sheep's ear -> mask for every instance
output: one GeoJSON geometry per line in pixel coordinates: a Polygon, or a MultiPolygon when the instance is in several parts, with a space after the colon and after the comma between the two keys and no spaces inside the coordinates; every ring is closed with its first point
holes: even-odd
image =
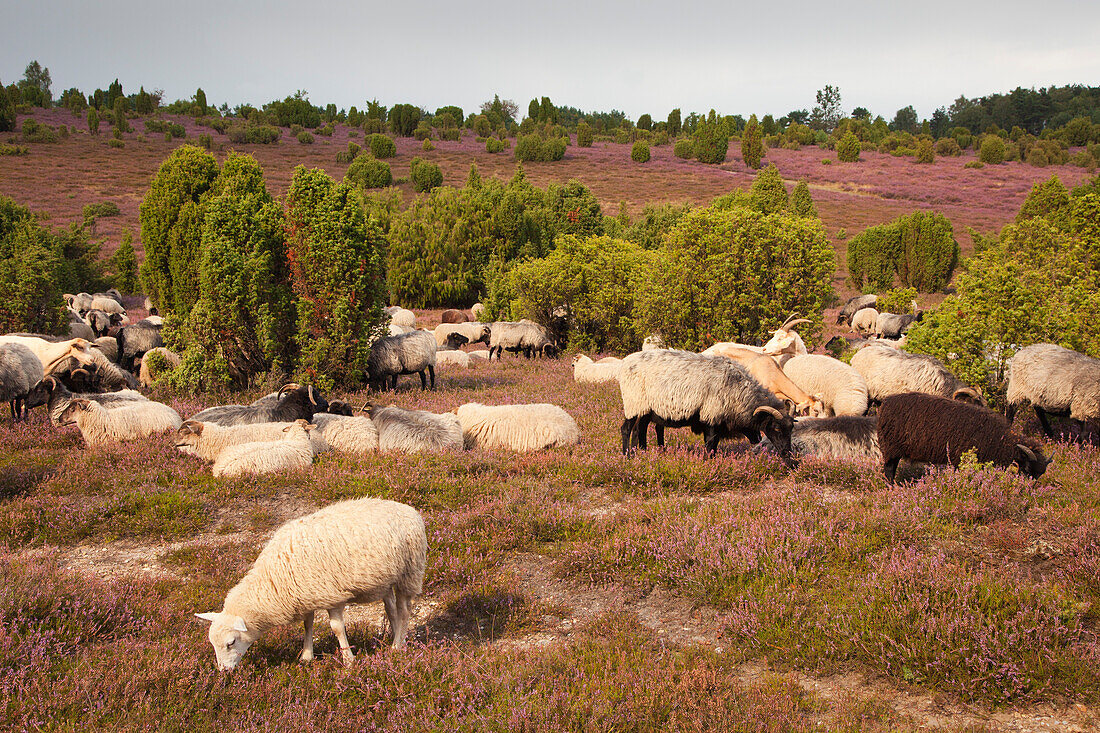
{"type": "Polygon", "coordinates": [[[788,398],[783,400],[786,405],[788,413],[792,416],[796,415],[798,408],[796,402],[788,398]]]}
{"type": "Polygon", "coordinates": [[[233,630],[243,633],[246,633],[248,630],[246,625],[243,619],[239,617],[236,617],[233,624],[233,630]]]}
{"type": "Polygon", "coordinates": [[[75,406],[79,409],[86,410],[90,405],[89,400],[80,398],[72,400],[71,405],[75,406]]]}
{"type": "Polygon", "coordinates": [[[216,620],[219,615],[219,612],[206,612],[204,613],[195,613],[194,616],[199,619],[207,622],[211,623],[216,620]]]}
{"type": "Polygon", "coordinates": [[[303,425],[303,428],[307,433],[313,430],[317,427],[315,424],[309,423],[311,424],[307,424],[303,425]]]}
{"type": "Polygon", "coordinates": [[[188,434],[201,435],[204,428],[202,421],[188,420],[183,423],[177,432],[180,434],[188,434]]]}

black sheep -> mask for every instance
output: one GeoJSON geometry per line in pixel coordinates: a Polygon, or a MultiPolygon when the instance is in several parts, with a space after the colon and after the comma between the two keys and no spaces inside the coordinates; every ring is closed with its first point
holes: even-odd
{"type": "Polygon", "coordinates": [[[311,420],[315,413],[324,412],[328,409],[329,404],[319,390],[311,386],[286,385],[274,401],[264,399],[250,405],[227,405],[211,407],[192,416],[191,420],[209,422],[225,426],[262,423],[267,422],[293,422],[299,419],[311,420]]]}
{"type": "Polygon", "coordinates": [[[920,393],[906,393],[885,397],[878,410],[878,436],[887,480],[893,482],[899,461],[903,458],[912,461],[958,466],[962,453],[974,449],[978,461],[990,462],[1007,467],[1015,462],[1026,475],[1037,478],[1044,473],[1051,460],[1044,457],[1038,445],[1013,433],[1007,420],[1000,414],[987,408],[942,397],[920,393]]]}

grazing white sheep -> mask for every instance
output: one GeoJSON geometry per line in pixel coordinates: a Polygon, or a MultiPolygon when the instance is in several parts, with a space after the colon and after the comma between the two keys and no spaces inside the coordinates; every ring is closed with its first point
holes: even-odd
{"type": "Polygon", "coordinates": [[[390,324],[400,326],[411,328],[415,328],[416,324],[416,316],[413,311],[397,306],[391,306],[384,309],[385,313],[390,316],[390,324]]]}
{"type": "Polygon", "coordinates": [[[868,409],[868,391],[867,384],[859,372],[850,366],[829,356],[813,354],[804,354],[792,357],[783,364],[783,371],[797,386],[806,392],[820,397],[831,414],[836,416],[853,415],[863,415],[868,409]]]}
{"type": "Polygon", "coordinates": [[[817,419],[808,418],[796,421],[791,436],[792,451],[799,458],[813,456],[821,459],[881,463],[882,455],[878,442],[877,421],[876,417],[854,416],[817,419]]]}
{"type": "MultiPolygon", "coordinates": [[[[214,462],[228,447],[255,442],[269,442],[282,440],[286,434],[286,429],[294,422],[270,422],[224,426],[216,423],[199,421],[193,419],[184,422],[177,431],[176,446],[181,453],[193,455],[203,460],[214,462]]],[[[326,446],[317,436],[315,432],[311,430],[310,437],[315,452],[321,452],[326,446]]]]}
{"type": "Polygon", "coordinates": [[[394,406],[379,407],[371,406],[368,413],[378,432],[379,448],[380,453],[400,452],[405,453],[428,452],[439,452],[451,450],[461,451],[464,446],[462,427],[456,415],[452,413],[437,414],[426,411],[405,409],[394,406]]]}
{"type": "Polygon", "coordinates": [[[318,452],[332,450],[344,453],[369,453],[378,451],[379,445],[378,431],[371,419],[364,416],[349,416],[319,413],[312,418],[316,428],[310,435],[318,452]]]}
{"type": "Polygon", "coordinates": [[[573,360],[574,380],[579,383],[594,383],[617,382],[622,360],[611,357],[595,362],[589,357],[583,354],[578,354],[573,360]]]}
{"type": "Polygon", "coordinates": [[[180,416],[169,406],[153,401],[135,401],[129,404],[122,404],[112,409],[107,409],[97,402],[84,399],[73,399],[61,414],[61,425],[77,425],[87,445],[96,446],[115,443],[124,440],[135,440],[158,433],[177,429],[181,424],[180,416]]]}
{"type": "Polygon", "coordinates": [[[99,349],[106,358],[113,363],[118,363],[118,343],[116,338],[111,336],[104,336],[97,339],[91,344],[92,348],[99,349]]]}
{"type": "Polygon", "coordinates": [[[891,395],[918,392],[984,405],[984,399],[980,391],[971,387],[954,376],[941,361],[931,356],[911,353],[872,342],[852,355],[851,364],[865,379],[870,401],[879,402],[891,395]]]}
{"type": "Polygon", "coordinates": [[[1080,423],[1100,425],[1100,360],[1054,344],[1045,343],[1024,347],[1010,360],[1008,369],[1007,406],[1006,415],[1010,421],[1014,418],[1016,410],[1025,403],[1031,403],[1045,433],[1049,438],[1055,435],[1047,415],[1067,416],[1080,423]]]}
{"type": "Polygon", "coordinates": [[[879,316],[879,312],[873,307],[865,307],[855,313],[851,319],[851,326],[852,330],[858,332],[861,336],[866,337],[877,332],[877,324],[879,316]]]}
{"type": "Polygon", "coordinates": [[[563,408],[547,403],[489,406],[479,403],[468,403],[457,408],[456,413],[462,428],[466,448],[508,449],[520,452],[530,452],[558,446],[574,445],[580,441],[580,431],[575,420],[563,408]]]}
{"type": "Polygon", "coordinates": [[[372,387],[396,389],[398,375],[419,374],[423,389],[428,389],[429,379],[433,390],[435,385],[435,367],[438,348],[433,335],[429,332],[415,331],[407,334],[386,337],[379,339],[372,344],[367,366],[368,379],[372,387]]]}
{"type": "Polygon", "coordinates": [[[470,366],[470,356],[465,352],[457,350],[441,350],[436,352],[436,367],[451,366],[466,368],[470,366]]]}
{"type": "Polygon", "coordinates": [[[304,420],[298,420],[282,429],[284,434],[281,440],[269,441],[257,441],[230,446],[224,449],[213,463],[212,472],[214,476],[235,476],[247,474],[259,474],[308,468],[312,463],[314,455],[308,432],[313,427],[304,420]]]}
{"type": "Polygon", "coordinates": [[[433,330],[437,344],[440,348],[453,348],[463,345],[477,343],[490,344],[491,328],[490,324],[474,322],[464,322],[460,323],[442,323],[433,330]],[[456,334],[461,338],[457,342],[451,334],[456,334]]]}
{"type": "Polygon", "coordinates": [[[342,613],[347,603],[383,602],[393,634],[393,647],[404,647],[410,614],[410,603],[421,594],[428,545],[422,517],[414,508],[395,502],[369,498],[335,503],[309,515],[287,522],[275,532],[243,579],[227,593],[221,612],[195,614],[211,624],[208,637],[214,648],[220,670],[234,669],[251,644],[270,628],[304,620],[305,634],[301,659],[310,662],[313,657],[313,621],[316,610],[326,609],[345,664],[354,659],[346,634],[342,613]]]}

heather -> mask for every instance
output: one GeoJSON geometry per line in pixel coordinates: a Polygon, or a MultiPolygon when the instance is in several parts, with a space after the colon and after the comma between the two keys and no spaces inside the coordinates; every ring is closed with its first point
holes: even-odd
{"type": "MultiPolygon", "coordinates": [[[[1052,470],[1038,482],[995,468],[936,469],[910,484],[886,485],[879,466],[806,460],[792,472],[773,456],[734,441],[709,460],[688,430],[669,430],[667,449],[626,458],[619,455],[619,395],[614,385],[576,385],[568,361],[510,359],[465,370],[444,369],[434,393],[403,387],[384,401],[443,412],[465,402],[553,402],[577,417],[584,438],[577,447],[527,455],[476,451],[456,455],[321,456],[310,471],[255,479],[215,480],[199,460],[175,452],[170,436],[112,448],[84,449],[75,430],[49,427],[40,412],[27,425],[0,424],[0,533],[4,537],[1,647],[10,669],[2,702],[7,720],[48,729],[182,727],[197,729],[344,725],[412,729],[700,729],[807,730],[819,724],[855,730],[907,730],[917,725],[891,702],[896,694],[939,694],[946,705],[1000,707],[1097,701],[1095,605],[1098,601],[1097,449],[1056,443],[1052,470]],[[216,608],[275,525],[330,501],[377,495],[417,506],[429,527],[429,566],[410,649],[398,653],[382,645],[381,611],[370,606],[348,612],[357,662],[347,671],[335,661],[335,641],[319,622],[317,663],[297,664],[300,629],[288,627],[265,636],[233,675],[217,674],[203,628],[189,620],[191,612],[216,608]],[[879,681],[858,699],[821,699],[796,679],[854,672],[879,681]]],[[[162,396],[188,415],[216,399],[162,396]]],[[[367,393],[334,393],[362,405],[367,393]]],[[[231,394],[239,402],[259,396],[257,390],[231,394]]]]}

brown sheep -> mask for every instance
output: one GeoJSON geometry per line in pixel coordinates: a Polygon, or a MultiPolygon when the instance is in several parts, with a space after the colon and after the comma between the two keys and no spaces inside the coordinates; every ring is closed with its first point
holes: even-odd
{"type": "Polygon", "coordinates": [[[468,322],[472,320],[466,312],[454,309],[444,310],[441,316],[441,323],[461,323],[468,322]]]}
{"type": "Polygon", "coordinates": [[[1014,463],[1027,475],[1037,478],[1044,473],[1051,460],[1044,457],[1038,445],[1015,434],[1004,417],[991,409],[938,396],[921,393],[907,393],[885,397],[878,411],[878,439],[884,462],[884,472],[888,481],[893,482],[898,464],[902,458],[912,461],[958,466],[962,453],[974,449],[978,461],[989,462],[1006,467],[1014,463]]]}

